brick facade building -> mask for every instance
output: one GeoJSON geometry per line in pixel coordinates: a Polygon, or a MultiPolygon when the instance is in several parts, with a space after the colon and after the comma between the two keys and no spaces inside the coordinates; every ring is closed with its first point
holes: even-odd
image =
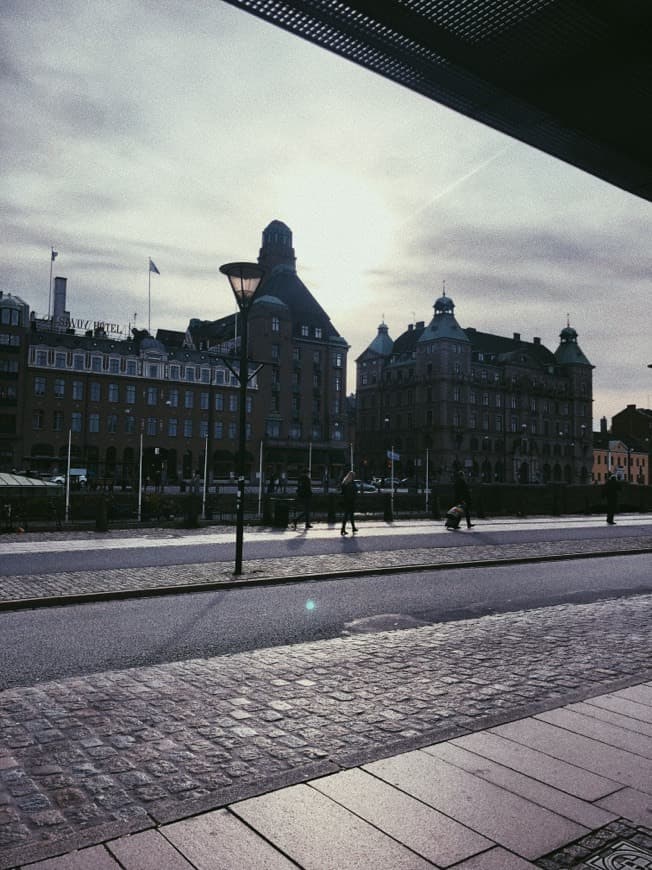
{"type": "Polygon", "coordinates": [[[592,462],[592,366],[580,349],[576,332],[569,324],[561,331],[559,348],[553,353],[536,338],[525,342],[517,332],[510,338],[460,327],[455,317],[453,300],[445,294],[435,301],[431,323],[416,322],[393,342],[385,322],[379,326],[377,336],[357,360],[357,412],[356,423],[357,453],[363,460],[366,476],[387,476],[387,450],[394,450],[396,475],[423,481],[428,466],[428,476],[435,481],[449,482],[457,469],[463,469],[471,479],[484,482],[531,483],[561,482],[577,483],[590,481],[592,462]]]}
{"type": "MultiPolygon", "coordinates": [[[[80,331],[66,310],[66,278],[55,278],[54,311],[50,320],[29,319],[27,304],[6,295],[0,296],[0,317],[11,320],[0,329],[9,339],[0,341],[0,470],[22,468],[48,475],[66,472],[70,440],[71,468],[86,469],[90,481],[137,483],[142,446],[143,475],[155,483],[190,479],[197,470],[203,476],[206,449],[208,480],[229,480],[235,471],[238,436],[238,382],[239,314],[212,320],[192,319],[183,333],[160,329],[155,338],[143,330],[133,330],[129,337],[111,333],[104,322],[80,331]]],[[[298,468],[311,462],[314,479],[339,476],[347,457],[346,396],[347,344],[297,274],[291,232],[281,221],[274,221],[265,229],[258,260],[266,272],[249,317],[250,380],[247,398],[247,439],[250,482],[254,482],[262,460],[264,478],[295,478],[298,468]]]]}

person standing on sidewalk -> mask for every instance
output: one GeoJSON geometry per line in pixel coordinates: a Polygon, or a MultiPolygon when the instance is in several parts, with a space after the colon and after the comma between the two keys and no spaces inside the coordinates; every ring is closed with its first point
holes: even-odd
{"type": "Polygon", "coordinates": [[[342,480],[341,488],[341,492],[343,504],[343,517],[341,531],[341,535],[346,537],[347,533],[346,528],[347,520],[350,520],[352,532],[357,533],[354,514],[357,491],[353,471],[349,471],[342,480]]]}
{"type": "Polygon", "coordinates": [[[603,494],[606,499],[607,505],[607,515],[606,520],[608,524],[615,524],[614,516],[617,509],[618,497],[620,488],[620,484],[615,474],[611,474],[603,486],[603,494]]]}
{"type": "Polygon", "coordinates": [[[311,520],[311,508],[312,486],[308,470],[304,468],[298,478],[297,491],[297,498],[302,509],[300,513],[295,516],[294,529],[297,529],[297,523],[303,518],[306,530],[312,527],[311,520]]]}
{"type": "Polygon", "coordinates": [[[467,528],[470,528],[474,525],[471,521],[470,511],[471,509],[471,492],[462,470],[459,470],[455,476],[454,487],[454,497],[455,503],[464,506],[465,516],[467,528]]]}

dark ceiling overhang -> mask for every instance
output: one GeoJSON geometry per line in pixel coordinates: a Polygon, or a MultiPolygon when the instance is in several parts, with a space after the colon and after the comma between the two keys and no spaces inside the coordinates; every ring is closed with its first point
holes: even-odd
{"type": "Polygon", "coordinates": [[[652,200],[652,57],[652,2],[648,0],[409,0],[355,0],[345,3],[331,0],[225,0],[238,7],[440,103],[518,139],[647,200],[652,200]]]}

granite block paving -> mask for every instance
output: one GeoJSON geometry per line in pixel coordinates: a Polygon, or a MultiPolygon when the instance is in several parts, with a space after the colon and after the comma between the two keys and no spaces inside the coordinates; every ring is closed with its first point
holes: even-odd
{"type": "MultiPolygon", "coordinates": [[[[45,857],[56,853],[59,842],[74,842],[76,848],[178,819],[402,751],[480,730],[486,726],[577,700],[577,684],[587,698],[617,681],[632,683],[651,666],[649,613],[652,595],[578,605],[566,605],[396,631],[358,635],[203,659],[68,678],[27,688],[11,688],[0,694],[0,868],[17,865],[19,856],[45,857]]],[[[555,761],[546,749],[484,734],[496,763],[505,764],[555,787],[575,779],[575,797],[596,800],[624,787],[646,792],[641,757],[607,745],[605,751],[631,760],[630,779],[610,781],[621,767],[581,771],[572,758],[555,761]],[[515,760],[504,762],[507,746],[515,760]]],[[[541,721],[534,724],[581,741],[593,741],[541,721]]],[[[617,698],[630,706],[638,702],[617,698]]]]}

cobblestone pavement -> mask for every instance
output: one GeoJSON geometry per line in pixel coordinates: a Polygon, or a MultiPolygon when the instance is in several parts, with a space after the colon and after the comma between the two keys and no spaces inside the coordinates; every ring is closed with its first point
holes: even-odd
{"type": "Polygon", "coordinates": [[[69,678],[25,688],[8,689],[0,695],[0,868],[5,868],[215,807],[277,787],[430,743],[649,678],[652,666],[651,594],[580,605],[565,605],[391,632],[358,635],[204,659],[69,678]]]}
{"type": "Polygon", "coordinates": [[[236,580],[233,575],[233,561],[198,563],[155,567],[31,574],[0,577],[0,606],[9,602],[97,594],[106,594],[173,587],[195,587],[199,585],[220,585],[341,575],[347,572],[384,571],[409,567],[429,568],[475,562],[487,562],[547,558],[565,555],[581,555],[652,550],[652,536],[647,527],[636,534],[615,538],[490,544],[438,547],[419,546],[399,549],[378,551],[358,549],[354,552],[304,556],[284,556],[276,558],[246,560],[243,567],[244,573],[236,580]]]}

